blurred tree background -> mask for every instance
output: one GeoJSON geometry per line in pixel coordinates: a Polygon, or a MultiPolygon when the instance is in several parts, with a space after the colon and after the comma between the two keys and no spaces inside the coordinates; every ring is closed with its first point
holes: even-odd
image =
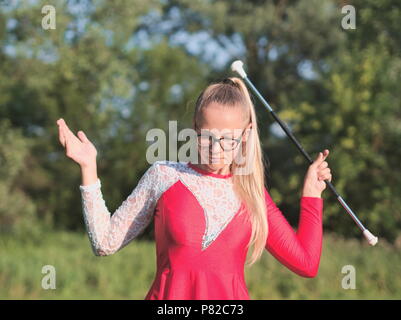
{"type": "MultiPolygon", "coordinates": [[[[241,59],[251,80],[313,158],[324,148],[331,150],[328,161],[333,173],[333,184],[365,225],[382,239],[394,244],[401,231],[401,174],[398,170],[401,158],[401,30],[401,3],[397,0],[297,0],[293,1],[175,0],[95,1],[91,0],[39,1],[0,0],[0,228],[2,235],[17,235],[31,240],[53,230],[84,232],[79,186],[81,179],[79,166],[66,157],[58,139],[57,119],[64,118],[73,131],[83,130],[98,150],[98,172],[107,206],[112,213],[130,193],[148,166],[145,155],[149,143],[145,139],[148,129],[160,128],[168,132],[169,121],[178,121],[178,130],[190,127],[195,101],[202,89],[214,80],[233,75],[229,69],[232,60],[241,59]],[[43,30],[41,8],[49,3],[56,8],[56,30],[43,30]],[[340,9],[347,4],[356,7],[356,29],[342,29],[341,22],[345,15],[340,9]]],[[[308,164],[255,97],[264,152],[269,161],[267,184],[274,199],[291,223],[296,227],[302,185],[308,164]]],[[[323,195],[325,199],[324,229],[342,236],[361,238],[361,232],[327,188],[323,195]]],[[[153,222],[141,237],[152,239],[153,222]]]]}

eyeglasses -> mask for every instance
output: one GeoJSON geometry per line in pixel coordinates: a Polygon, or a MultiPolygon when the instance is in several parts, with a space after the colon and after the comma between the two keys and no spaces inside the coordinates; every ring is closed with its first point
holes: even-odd
{"type": "Polygon", "coordinates": [[[239,138],[231,138],[225,137],[217,138],[210,132],[208,132],[197,134],[198,140],[198,145],[205,148],[207,147],[209,148],[213,146],[215,141],[216,142],[220,142],[219,143],[221,147],[224,151],[228,151],[233,150],[238,146],[245,131],[245,129],[244,129],[241,134],[239,138]]]}

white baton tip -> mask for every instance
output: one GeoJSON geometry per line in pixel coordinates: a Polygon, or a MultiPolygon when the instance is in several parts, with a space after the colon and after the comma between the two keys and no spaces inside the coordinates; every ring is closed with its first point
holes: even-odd
{"type": "Polygon", "coordinates": [[[365,237],[368,241],[368,243],[372,246],[376,245],[378,241],[378,238],[374,236],[371,232],[368,231],[370,230],[365,229],[363,232],[363,233],[365,237]]]}
{"type": "Polygon", "coordinates": [[[231,65],[231,70],[238,73],[242,78],[245,78],[247,76],[243,68],[243,62],[240,60],[235,60],[231,65]]]}

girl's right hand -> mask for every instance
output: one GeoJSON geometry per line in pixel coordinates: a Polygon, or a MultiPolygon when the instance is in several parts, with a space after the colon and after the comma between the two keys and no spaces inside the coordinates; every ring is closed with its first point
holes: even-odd
{"type": "Polygon", "coordinates": [[[57,122],[59,130],[59,140],[62,145],[66,150],[66,156],[73,160],[81,166],[81,168],[89,167],[92,165],[96,165],[96,161],[97,151],[94,145],[88,139],[83,131],[78,131],[78,137],[73,134],[64,121],[61,117],[57,122]]]}

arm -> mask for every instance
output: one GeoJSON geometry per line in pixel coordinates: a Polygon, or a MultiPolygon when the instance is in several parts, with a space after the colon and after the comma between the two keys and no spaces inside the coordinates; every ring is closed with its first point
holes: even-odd
{"type": "Polygon", "coordinates": [[[159,186],[160,186],[159,162],[155,162],[145,173],[141,178],[136,187],[128,197],[112,215],[107,208],[101,192],[101,183],[99,178],[92,184],[79,186],[81,193],[83,213],[85,224],[94,254],[100,256],[111,255],[126,246],[129,242],[140,234],[151,222],[157,201],[161,194],[159,186]]]}
{"type": "Polygon", "coordinates": [[[300,202],[300,218],[297,232],[295,233],[291,226],[280,211],[265,188],[265,195],[269,228],[269,232],[265,248],[279,261],[292,271],[297,274],[304,277],[315,277],[317,274],[321,256],[323,229],[322,223],[323,205],[323,199],[318,197],[310,197],[302,196],[300,202]]]}

